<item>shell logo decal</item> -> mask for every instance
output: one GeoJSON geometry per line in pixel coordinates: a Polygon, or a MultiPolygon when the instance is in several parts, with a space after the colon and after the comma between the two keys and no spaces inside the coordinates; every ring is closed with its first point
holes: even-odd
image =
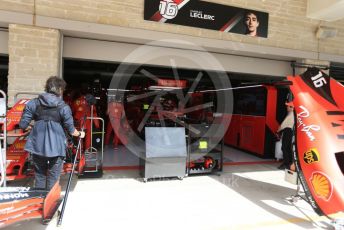
{"type": "Polygon", "coordinates": [[[313,189],[317,197],[324,199],[326,201],[328,201],[332,195],[333,187],[330,181],[327,176],[326,176],[322,173],[318,172],[314,172],[312,175],[312,177],[310,179],[313,189]]]}

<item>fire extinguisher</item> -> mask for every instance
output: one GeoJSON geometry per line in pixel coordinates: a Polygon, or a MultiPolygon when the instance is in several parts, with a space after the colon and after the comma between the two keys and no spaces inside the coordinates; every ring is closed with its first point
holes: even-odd
{"type": "Polygon", "coordinates": [[[212,158],[208,156],[206,157],[204,157],[204,168],[207,169],[211,169],[215,167],[215,163],[213,159],[214,158],[212,158]]]}

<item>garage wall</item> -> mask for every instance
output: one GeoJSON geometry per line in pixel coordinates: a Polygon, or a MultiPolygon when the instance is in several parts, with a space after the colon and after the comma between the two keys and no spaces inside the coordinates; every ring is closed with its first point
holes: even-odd
{"type": "Polygon", "coordinates": [[[257,44],[257,45],[315,52],[321,52],[336,55],[344,55],[344,20],[340,20],[335,22],[327,22],[306,18],[307,1],[303,0],[282,1],[268,0],[207,0],[210,2],[253,9],[270,13],[269,18],[269,38],[253,38],[248,36],[187,27],[183,26],[161,24],[143,20],[143,10],[144,0],[104,0],[100,1],[88,0],[34,0],[0,0],[0,9],[14,11],[19,11],[27,13],[35,10],[35,15],[86,22],[96,23],[106,25],[114,25],[129,28],[147,29],[147,30],[167,32],[206,38],[218,39],[228,41],[233,41],[250,44],[257,44]],[[336,38],[326,39],[316,39],[315,34],[316,30],[319,25],[333,27],[338,29],[338,34],[336,38]]]}
{"type": "Polygon", "coordinates": [[[329,53],[339,55],[344,55],[344,20],[328,23],[306,18],[307,1],[303,0],[282,1],[268,0],[263,1],[259,0],[211,0],[211,2],[253,9],[262,11],[269,12],[269,39],[253,38],[248,36],[187,27],[181,26],[161,24],[143,20],[143,10],[144,0],[105,0],[101,1],[85,0],[76,0],[72,1],[66,0],[54,1],[56,0],[36,0],[36,9],[37,15],[39,15],[105,24],[167,32],[189,35],[193,36],[217,39],[226,40],[284,48],[308,51],[329,53]],[[315,31],[320,24],[324,26],[338,27],[339,31],[337,38],[318,40],[315,36],[315,31]]]}
{"type": "MultiPolygon", "coordinates": [[[[302,0],[279,1],[271,0],[206,0],[211,2],[253,9],[270,13],[269,32],[269,38],[258,38],[203,29],[182,26],[161,24],[143,20],[143,10],[144,0],[103,0],[99,1],[89,0],[0,0],[0,27],[6,27],[11,24],[21,30],[13,30],[15,36],[9,36],[9,50],[6,51],[6,45],[0,45],[5,52],[9,53],[9,94],[14,95],[16,91],[29,90],[39,90],[48,75],[54,75],[59,73],[59,66],[61,46],[59,37],[62,33],[68,37],[64,43],[63,52],[65,57],[119,62],[127,60],[127,56],[139,48],[139,45],[157,39],[178,39],[184,41],[192,41],[202,48],[206,48],[216,60],[202,67],[210,70],[214,69],[219,70],[218,66],[227,71],[259,74],[273,76],[284,76],[292,73],[288,61],[298,59],[316,59],[344,63],[344,20],[329,23],[306,18],[306,1],[302,0]],[[338,36],[330,39],[316,39],[315,32],[319,25],[338,28],[338,36]],[[41,49],[52,34],[49,43],[54,47],[52,52],[41,49]],[[31,47],[37,47],[35,51],[24,49],[27,45],[31,47]],[[33,80],[39,83],[32,86],[33,80]],[[45,57],[53,54],[54,57],[45,57]],[[26,28],[23,24],[30,25],[26,28]],[[33,57],[29,55],[38,55],[33,57]]],[[[152,52],[130,61],[134,63],[140,63],[171,66],[171,60],[175,60],[177,67],[190,68],[197,68],[201,51],[190,50],[179,45],[170,43],[162,47],[153,46],[152,52]],[[150,57],[157,54],[170,54],[169,58],[162,58],[158,55],[150,57]]],[[[0,39],[6,39],[3,34],[0,39]]]]}
{"type": "Polygon", "coordinates": [[[32,14],[34,11],[34,4],[35,0],[0,0],[0,10],[6,10],[15,12],[28,13],[32,14]]]}
{"type": "Polygon", "coordinates": [[[122,62],[166,66],[174,65],[180,68],[200,69],[213,70],[222,70],[233,72],[274,76],[285,76],[292,73],[290,62],[267,59],[231,55],[187,49],[169,48],[159,46],[155,42],[145,46],[134,44],[95,40],[65,37],[64,44],[63,57],[68,58],[84,59],[104,61],[122,62]]]}
{"type": "Polygon", "coordinates": [[[46,80],[51,76],[59,74],[60,66],[60,49],[61,35],[58,30],[37,27],[18,25],[10,25],[9,30],[9,65],[8,88],[9,104],[10,106],[14,104],[14,96],[19,92],[33,92],[38,93],[43,91],[46,80]]]}
{"type": "Polygon", "coordinates": [[[1,31],[0,29],[0,54],[8,54],[8,32],[6,31],[1,31]]]}

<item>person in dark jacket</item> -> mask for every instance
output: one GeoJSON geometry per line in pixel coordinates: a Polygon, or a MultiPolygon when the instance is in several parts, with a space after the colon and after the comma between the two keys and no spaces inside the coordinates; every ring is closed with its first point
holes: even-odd
{"type": "Polygon", "coordinates": [[[59,77],[53,76],[46,81],[45,89],[45,93],[40,94],[38,97],[29,101],[24,109],[19,125],[20,128],[26,130],[31,130],[25,145],[25,150],[31,153],[35,174],[35,188],[50,190],[55,184],[59,180],[62,169],[67,144],[64,129],[73,136],[84,138],[85,134],[83,131],[79,131],[74,127],[72,113],[70,108],[62,99],[63,92],[67,83],[59,77]],[[35,120],[33,127],[30,123],[35,120]]]}
{"type": "Polygon", "coordinates": [[[285,105],[286,105],[288,114],[282,122],[280,126],[277,131],[281,133],[283,133],[282,136],[282,145],[283,159],[283,163],[277,168],[282,170],[287,169],[291,169],[294,167],[293,164],[293,158],[292,141],[294,133],[293,131],[295,122],[294,119],[294,106],[293,102],[286,102],[285,105]]]}

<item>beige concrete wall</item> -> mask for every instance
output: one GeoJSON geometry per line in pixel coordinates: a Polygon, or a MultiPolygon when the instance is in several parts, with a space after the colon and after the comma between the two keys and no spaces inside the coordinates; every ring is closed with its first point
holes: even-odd
{"type": "Polygon", "coordinates": [[[0,0],[0,10],[5,10],[19,12],[24,13],[28,13],[32,14],[34,11],[34,0],[0,0]]]}
{"type": "Polygon", "coordinates": [[[9,105],[13,105],[13,101],[14,97],[17,92],[42,92],[44,89],[45,82],[48,77],[54,75],[58,75],[60,67],[60,45],[61,35],[58,30],[28,26],[16,25],[9,25],[9,68],[8,87],[9,105]]]}
{"type": "Polygon", "coordinates": [[[305,0],[267,0],[263,1],[259,0],[207,0],[211,2],[269,12],[269,35],[268,39],[262,38],[254,38],[247,36],[182,26],[162,24],[143,20],[143,10],[144,0],[100,0],[96,1],[92,0],[61,0],[57,1],[53,0],[36,0],[37,15],[52,16],[59,18],[69,19],[115,25],[126,27],[141,28],[158,31],[170,32],[209,38],[228,40],[254,44],[308,51],[329,53],[339,55],[344,55],[344,20],[328,23],[306,18],[306,10],[307,4],[305,0]],[[315,36],[315,31],[320,24],[326,26],[332,26],[338,28],[339,32],[337,38],[318,40],[315,36]]]}
{"type": "MultiPolygon", "coordinates": [[[[301,51],[318,52],[324,54],[344,56],[344,20],[333,22],[325,22],[306,18],[306,10],[307,4],[305,0],[206,0],[210,2],[269,12],[269,33],[268,38],[259,38],[210,30],[174,25],[164,24],[143,20],[143,12],[144,0],[55,0],[0,0],[0,10],[24,13],[28,15],[36,15],[87,22],[131,28],[135,28],[166,32],[205,38],[217,39],[225,41],[232,41],[258,45],[264,47],[284,48],[301,51]],[[319,25],[338,28],[338,37],[327,39],[317,39],[315,35],[319,25]]],[[[45,79],[49,76],[57,74],[59,69],[60,34],[58,30],[27,26],[11,25],[9,35],[9,91],[11,104],[15,93],[19,91],[42,91],[45,79]]]]}
{"type": "Polygon", "coordinates": [[[144,0],[69,0],[0,0],[0,9],[4,9],[25,12],[29,12],[34,10],[35,14],[45,16],[89,22],[135,28],[141,28],[151,30],[169,32],[201,37],[218,39],[236,41],[246,43],[299,50],[317,52],[322,52],[337,55],[344,55],[344,20],[333,22],[323,22],[316,20],[306,18],[306,13],[307,1],[303,0],[281,0],[277,1],[273,0],[207,0],[211,2],[269,12],[269,36],[267,39],[263,38],[255,38],[247,36],[182,26],[162,24],[143,20],[143,10],[144,0]],[[319,25],[335,27],[339,30],[336,38],[318,40],[315,36],[316,29],[319,25]]]}
{"type": "Polygon", "coordinates": [[[263,2],[259,0],[213,0],[208,2],[219,3],[229,5],[243,7],[248,7],[273,13],[270,14],[270,20],[269,39],[257,38],[209,30],[175,25],[161,24],[143,20],[143,10],[144,0],[133,0],[123,1],[119,0],[105,1],[79,0],[73,1],[63,0],[59,1],[49,0],[37,0],[37,15],[52,16],[60,18],[116,25],[128,27],[142,28],[152,30],[176,33],[211,38],[228,40],[267,45],[279,47],[308,50],[312,51],[316,50],[317,46],[313,32],[316,27],[318,22],[305,19],[306,9],[306,4],[305,0],[281,1],[268,0],[263,2]],[[300,37],[305,37],[308,41],[300,44],[300,37]],[[295,15],[290,15],[290,10],[296,10],[295,15]],[[302,36],[296,33],[300,31],[304,32],[302,36]]]}

